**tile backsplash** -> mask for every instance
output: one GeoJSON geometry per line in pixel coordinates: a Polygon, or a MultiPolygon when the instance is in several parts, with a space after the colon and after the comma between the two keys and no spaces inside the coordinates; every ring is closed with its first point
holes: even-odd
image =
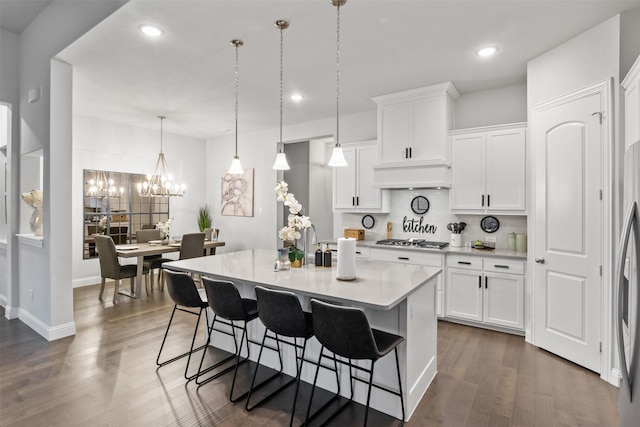
{"type": "MultiPolygon", "coordinates": [[[[404,239],[411,238],[421,238],[427,240],[449,242],[451,234],[446,227],[448,223],[457,222],[464,222],[468,224],[462,234],[462,241],[486,240],[486,237],[496,237],[496,249],[507,249],[508,232],[527,233],[527,221],[526,216],[491,215],[499,219],[500,227],[495,233],[485,233],[480,226],[480,222],[485,215],[470,215],[452,214],[449,210],[449,189],[428,189],[406,190],[391,190],[391,212],[387,214],[371,214],[375,220],[374,228],[365,231],[365,240],[380,240],[386,238],[386,222],[392,222],[392,238],[404,239]],[[413,198],[420,195],[426,197],[430,203],[429,211],[422,215],[417,215],[411,209],[411,202],[413,198]]],[[[347,228],[363,228],[362,219],[367,213],[350,214],[342,214],[342,227],[347,228]]]]}

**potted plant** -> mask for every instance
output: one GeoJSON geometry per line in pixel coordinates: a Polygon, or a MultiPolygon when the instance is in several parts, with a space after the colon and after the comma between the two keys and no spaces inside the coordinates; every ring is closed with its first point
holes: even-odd
{"type": "Polygon", "coordinates": [[[204,232],[206,228],[211,228],[212,222],[211,214],[210,213],[210,209],[208,205],[204,205],[198,209],[198,215],[197,220],[200,232],[204,232]]]}

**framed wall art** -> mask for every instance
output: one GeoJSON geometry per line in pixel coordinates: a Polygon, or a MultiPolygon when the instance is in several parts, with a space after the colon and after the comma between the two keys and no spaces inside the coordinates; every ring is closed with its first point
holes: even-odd
{"type": "Polygon", "coordinates": [[[221,180],[221,215],[228,216],[232,216],[253,217],[254,183],[254,169],[245,169],[244,174],[240,175],[229,174],[227,170],[223,172],[221,180]]]}

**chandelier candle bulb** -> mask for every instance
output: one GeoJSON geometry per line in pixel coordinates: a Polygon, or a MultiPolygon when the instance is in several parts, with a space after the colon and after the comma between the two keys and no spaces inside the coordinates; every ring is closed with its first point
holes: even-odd
{"type": "Polygon", "coordinates": [[[338,248],[337,271],[336,279],[345,281],[356,280],[356,239],[352,238],[338,238],[338,248]]]}

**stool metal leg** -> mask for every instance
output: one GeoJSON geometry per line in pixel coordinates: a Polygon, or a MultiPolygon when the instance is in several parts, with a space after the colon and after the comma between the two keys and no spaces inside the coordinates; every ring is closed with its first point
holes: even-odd
{"type": "Polygon", "coordinates": [[[398,349],[397,345],[394,350],[395,350],[395,354],[396,364],[398,379],[399,391],[399,395],[401,406],[402,414],[402,418],[400,426],[403,426],[405,421],[405,411],[402,385],[401,376],[399,364],[398,349]]]}

